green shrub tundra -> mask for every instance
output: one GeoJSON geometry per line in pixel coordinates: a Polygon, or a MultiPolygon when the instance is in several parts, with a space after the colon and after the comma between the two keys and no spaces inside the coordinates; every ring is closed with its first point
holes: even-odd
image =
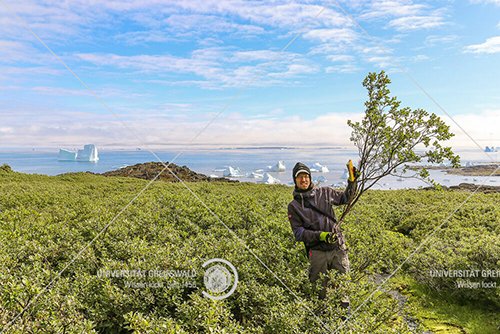
{"type": "Polygon", "coordinates": [[[430,191],[369,191],[346,219],[344,226],[348,240],[352,270],[349,277],[330,274],[338,289],[331,289],[325,301],[317,301],[317,286],[312,286],[307,279],[307,262],[302,244],[294,242],[286,214],[286,204],[291,200],[291,187],[250,184],[188,183],[190,187],[235,235],[230,232],[181,184],[155,182],[110,224],[88,248],[84,247],[146,186],[147,181],[125,178],[108,178],[80,173],[52,177],[17,173],[4,166],[0,171],[0,328],[7,333],[321,333],[329,332],[394,333],[422,332],[427,328],[442,332],[495,333],[500,331],[500,279],[491,273],[500,270],[500,194],[476,194],[404,265],[389,285],[376,294],[341,327],[340,312],[337,301],[341,293],[349,294],[354,311],[375,289],[374,274],[389,274],[466,198],[467,194],[430,191]],[[216,301],[204,296],[203,263],[211,258],[222,258],[232,263],[238,271],[239,283],[234,293],[227,299],[216,301]],[[193,272],[192,277],[173,277],[142,275],[103,275],[125,272],[193,272]],[[490,277],[444,277],[438,273],[463,270],[490,271],[490,277]],[[457,288],[459,280],[490,285],[478,288],[457,288]],[[406,294],[406,303],[392,297],[394,290],[406,294]],[[76,255],[85,248],[78,258],[57,277],[76,255]],[[32,301],[30,307],[12,323],[10,322],[32,301]],[[55,278],[54,282],[35,300],[36,296],[55,278]],[[261,259],[261,264],[246,247],[261,259]]]}

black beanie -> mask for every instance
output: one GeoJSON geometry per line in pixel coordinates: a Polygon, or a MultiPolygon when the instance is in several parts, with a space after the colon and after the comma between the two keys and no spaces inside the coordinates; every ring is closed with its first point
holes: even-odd
{"type": "Polygon", "coordinates": [[[312,181],[310,169],[304,164],[300,162],[297,162],[293,169],[292,174],[292,178],[295,185],[296,190],[299,191],[301,191],[297,188],[296,181],[297,180],[295,180],[299,173],[307,173],[309,176],[311,180],[310,186],[309,187],[306,191],[310,190],[312,187],[312,181]]]}

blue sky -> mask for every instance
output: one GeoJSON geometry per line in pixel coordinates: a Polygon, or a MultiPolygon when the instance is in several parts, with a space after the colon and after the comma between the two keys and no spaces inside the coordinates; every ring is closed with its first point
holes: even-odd
{"type": "MultiPolygon", "coordinates": [[[[141,140],[133,136],[0,2],[0,147],[81,147],[89,142],[101,147],[141,147],[145,142],[151,149],[182,145],[192,140],[225,105],[326,5],[328,1],[90,1],[43,1],[1,0],[13,11],[98,95],[141,140]]],[[[333,2],[262,74],[193,143],[210,147],[255,145],[264,146],[349,146],[347,119],[360,119],[364,110],[365,91],[361,84],[368,72],[385,70],[392,81],[391,92],[401,100],[403,106],[422,108],[442,116],[457,135],[449,144],[458,147],[475,147],[472,142],[333,2]]],[[[500,145],[500,1],[402,1],[339,1],[340,5],[481,145],[500,145]]]]}

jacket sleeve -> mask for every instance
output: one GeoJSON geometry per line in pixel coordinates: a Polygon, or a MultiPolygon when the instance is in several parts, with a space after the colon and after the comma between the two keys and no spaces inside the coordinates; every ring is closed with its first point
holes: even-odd
{"type": "Polygon", "coordinates": [[[342,192],[335,189],[329,188],[329,195],[331,204],[338,205],[346,204],[354,193],[355,193],[357,186],[357,181],[352,182],[348,180],[348,185],[345,190],[345,191],[342,192]]]}
{"type": "Polygon", "coordinates": [[[308,242],[312,242],[319,241],[321,231],[317,231],[309,230],[305,228],[301,218],[296,209],[291,202],[288,206],[288,216],[294,236],[296,241],[308,242]]]}

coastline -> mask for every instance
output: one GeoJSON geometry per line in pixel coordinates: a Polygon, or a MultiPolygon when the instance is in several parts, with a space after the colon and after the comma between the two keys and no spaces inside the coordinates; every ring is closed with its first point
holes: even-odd
{"type": "Polygon", "coordinates": [[[412,166],[411,170],[412,169],[417,169],[424,168],[428,170],[439,170],[444,172],[449,175],[472,176],[500,176],[500,162],[499,165],[492,164],[478,165],[461,167],[441,166],[412,166]]]}

